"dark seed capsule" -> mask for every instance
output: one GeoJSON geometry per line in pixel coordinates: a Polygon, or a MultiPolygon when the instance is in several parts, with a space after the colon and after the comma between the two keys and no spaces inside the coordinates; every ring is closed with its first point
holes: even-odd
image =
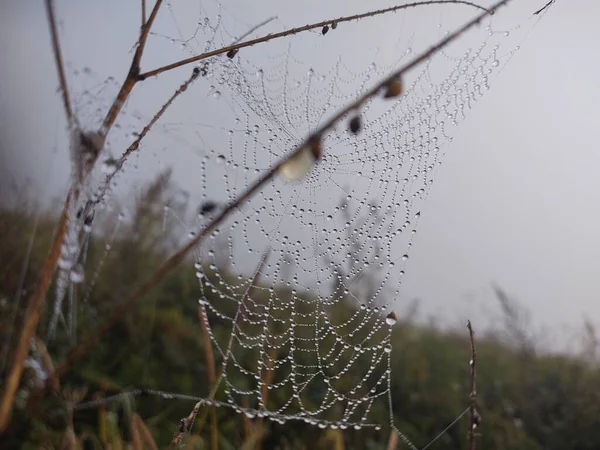
{"type": "Polygon", "coordinates": [[[316,140],[311,143],[311,147],[310,148],[315,160],[319,160],[322,154],[322,146],[320,140],[316,140]]]}
{"type": "Polygon", "coordinates": [[[199,75],[200,71],[200,68],[199,67],[195,67],[193,70],[193,75],[195,76],[199,75]]]}
{"type": "Polygon", "coordinates": [[[214,202],[210,201],[206,201],[199,207],[198,212],[200,215],[204,215],[209,213],[215,210],[217,206],[218,205],[214,202]]]}
{"type": "Polygon", "coordinates": [[[335,30],[337,27],[337,22],[332,22],[331,28],[335,30]]]}
{"type": "Polygon", "coordinates": [[[349,127],[350,131],[354,134],[356,134],[360,131],[361,127],[361,121],[360,116],[355,116],[350,120],[349,127]]]}
{"type": "Polygon", "coordinates": [[[323,35],[327,34],[327,33],[329,30],[329,26],[325,25],[322,29],[322,33],[323,35]]]}
{"type": "Polygon", "coordinates": [[[83,207],[80,207],[76,215],[77,219],[81,218],[83,211],[83,207]]]}
{"type": "Polygon", "coordinates": [[[227,54],[226,54],[229,59],[231,59],[235,57],[239,50],[240,49],[233,49],[229,51],[228,50],[227,54]]]}

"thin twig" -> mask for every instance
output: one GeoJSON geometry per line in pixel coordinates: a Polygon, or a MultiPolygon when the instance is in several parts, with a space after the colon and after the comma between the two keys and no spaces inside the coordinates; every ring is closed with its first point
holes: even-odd
{"type": "Polygon", "coordinates": [[[143,28],[146,22],[146,0],[141,0],[141,25],[143,28]]]}
{"type": "Polygon", "coordinates": [[[277,16],[273,16],[269,18],[258,24],[254,26],[249,30],[241,36],[234,41],[234,45],[238,43],[243,39],[250,35],[255,31],[260,28],[269,23],[277,18],[277,16]]]}
{"type": "Polygon", "coordinates": [[[69,126],[73,125],[74,117],[71,106],[68,88],[63,64],[62,55],[58,34],[54,12],[54,7],[53,0],[46,0],[45,2],[51,36],[52,47],[61,91],[64,109],[69,126]]]}
{"type": "Polygon", "coordinates": [[[469,408],[470,418],[468,438],[469,440],[469,450],[476,450],[475,431],[478,426],[480,421],[479,414],[476,407],[476,395],[477,391],[476,384],[476,359],[477,357],[474,338],[474,332],[470,320],[467,323],[467,327],[469,331],[471,350],[470,371],[470,393],[469,397],[470,403],[469,408]]]}
{"type": "MultiPolygon", "coordinates": [[[[13,362],[6,381],[0,405],[0,433],[4,431],[9,423],[15,394],[18,388],[25,360],[29,352],[31,340],[35,333],[50,284],[60,255],[62,243],[67,230],[67,221],[71,195],[69,194],[59,220],[50,250],[42,268],[39,282],[29,301],[18,344],[13,357],[13,362]]],[[[51,385],[57,381],[52,380],[51,385]]]]}
{"type": "Polygon", "coordinates": [[[547,4],[532,14],[534,15],[538,15],[545,11],[547,9],[553,4],[555,3],[555,0],[550,0],[547,4]]]}
{"type": "Polygon", "coordinates": [[[118,94],[110,108],[104,120],[100,131],[100,135],[105,138],[118,116],[123,106],[130,94],[138,79],[140,71],[140,63],[144,51],[147,38],[163,0],[157,0],[148,19],[142,27],[136,50],[134,54],[130,68],[118,94]]]}
{"type": "Polygon", "coordinates": [[[456,0],[427,0],[404,4],[378,10],[318,22],[270,34],[251,40],[239,43],[235,43],[229,46],[207,52],[140,74],[138,79],[142,80],[179,67],[211,57],[250,46],[287,36],[322,27],[335,23],[337,24],[385,14],[414,7],[442,4],[461,4],[473,7],[482,10],[487,14],[493,14],[493,11],[487,9],[481,6],[468,1],[456,0]]]}
{"type": "Polygon", "coordinates": [[[479,15],[452,33],[425,52],[418,56],[401,68],[394,72],[352,103],[341,110],[309,136],[304,142],[284,158],[271,167],[269,171],[252,184],[244,193],[231,203],[214,219],[192,239],[169,258],[125,300],[114,310],[112,315],[96,328],[75,348],[68,354],[64,362],[57,368],[56,373],[59,377],[75,362],[85,355],[88,351],[104,333],[121,320],[124,315],[153,288],[173,269],[184,260],[187,254],[207,237],[211,233],[232,213],[237,210],[275,176],[283,165],[306,149],[311,147],[313,143],[319,142],[324,134],[346,115],[353,110],[357,109],[386,86],[399,78],[408,71],[429,58],[471,28],[478,24],[481,20],[509,2],[511,0],[501,0],[489,9],[479,15]]]}

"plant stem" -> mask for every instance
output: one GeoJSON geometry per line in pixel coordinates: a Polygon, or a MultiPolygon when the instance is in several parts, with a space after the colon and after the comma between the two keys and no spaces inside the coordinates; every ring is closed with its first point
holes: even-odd
{"type": "MultiPolygon", "coordinates": [[[[6,429],[10,420],[14,397],[20,382],[25,360],[28,354],[32,339],[35,334],[47,293],[61,252],[61,248],[67,229],[68,209],[71,195],[69,194],[62,211],[49,253],[45,260],[37,286],[29,301],[20,337],[13,358],[13,362],[6,381],[0,405],[0,433],[6,429]]],[[[53,379],[52,384],[57,383],[53,379]]]]}

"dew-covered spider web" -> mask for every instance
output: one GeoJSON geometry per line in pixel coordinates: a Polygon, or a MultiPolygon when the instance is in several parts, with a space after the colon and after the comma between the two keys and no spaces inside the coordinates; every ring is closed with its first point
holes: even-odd
{"type": "MultiPolygon", "coordinates": [[[[263,417],[276,421],[299,420],[324,428],[357,429],[386,425],[374,411],[384,407],[394,428],[392,397],[392,333],[399,318],[395,311],[402,301],[402,279],[410,268],[411,249],[421,214],[427,214],[427,197],[443,159],[464,120],[503,69],[543,14],[532,15],[541,4],[516,0],[402,77],[403,95],[386,97],[380,92],[322,136],[322,155],[315,165],[309,154],[281,168],[280,173],[223,220],[195,252],[189,266],[197,275],[197,293],[180,301],[198,302],[218,361],[219,383],[205,403],[229,407],[252,418],[263,417]]],[[[132,220],[127,207],[116,200],[135,184],[169,165],[182,190],[164,205],[164,223],[174,221],[181,232],[174,238],[174,247],[189,240],[332,115],[481,11],[471,6],[450,4],[417,7],[359,21],[338,23],[231,52],[148,79],[126,105],[125,113],[109,135],[100,166],[81,187],[80,197],[71,206],[68,237],[63,249],[48,336],[59,326],[75,327],[73,309],[89,295],[103,264],[85,268],[87,237],[101,216],[111,217],[106,252],[122,224],[132,220]],[[120,168],[116,161],[175,89],[193,73],[197,75],[120,168]]],[[[149,57],[151,67],[235,43],[255,24],[239,18],[242,13],[223,3],[195,2],[168,2],[149,38],[148,47],[159,49],[149,57]]],[[[119,86],[118,79],[100,77],[88,68],[74,78],[73,84],[81,88],[75,102],[82,127],[96,129],[119,86]]],[[[263,17],[264,24],[243,40],[305,23],[290,23],[290,19],[263,17]]],[[[305,22],[323,20],[322,12],[315,11],[305,22]]]]}

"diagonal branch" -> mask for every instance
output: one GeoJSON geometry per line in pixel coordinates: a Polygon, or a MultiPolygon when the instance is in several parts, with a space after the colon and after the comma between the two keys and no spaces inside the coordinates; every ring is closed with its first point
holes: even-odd
{"type": "Polygon", "coordinates": [[[299,146],[284,158],[271,167],[269,171],[252,184],[243,194],[230,204],[214,219],[191,240],[170,257],[125,300],[114,310],[112,315],[104,322],[91,331],[87,338],[83,341],[68,354],[65,360],[56,370],[56,376],[60,377],[74,363],[84,356],[87,352],[101,337],[107,331],[118,322],[153,288],[180,263],[184,260],[187,254],[198,245],[228,217],[245,203],[267,183],[271,181],[284,165],[308,149],[314,149],[325,133],[331,129],[350,112],[358,109],[366,102],[392,83],[400,78],[407,72],[432,56],[501,7],[507,4],[511,0],[501,0],[489,9],[480,14],[450,34],[428,50],[415,58],[380,82],[352,103],[336,113],[333,117],[314,132],[299,146]]]}
{"type": "Polygon", "coordinates": [[[146,0],[141,0],[141,22],[143,28],[146,22],[146,0]]]}
{"type": "Polygon", "coordinates": [[[143,80],[149,77],[195,62],[232,51],[236,51],[242,48],[254,45],[287,36],[330,25],[377,16],[404,9],[420,6],[424,6],[442,4],[461,4],[473,7],[482,10],[488,14],[493,14],[493,11],[487,9],[472,2],[460,0],[427,0],[404,4],[382,9],[323,21],[270,34],[248,41],[233,44],[229,46],[207,52],[140,74],[138,79],[143,80]]]}
{"type": "Polygon", "coordinates": [[[51,36],[51,40],[60,87],[65,112],[69,126],[71,126],[75,119],[71,107],[69,94],[64,69],[60,44],[58,37],[58,34],[54,12],[54,5],[53,0],[46,0],[45,2],[51,36]]]}
{"type": "Polygon", "coordinates": [[[162,0],[157,0],[148,19],[142,26],[136,50],[134,54],[130,68],[118,94],[110,108],[103,122],[100,132],[101,136],[105,138],[114,123],[137,81],[140,71],[140,64],[141,60],[149,33],[162,3],[162,0]]]}

